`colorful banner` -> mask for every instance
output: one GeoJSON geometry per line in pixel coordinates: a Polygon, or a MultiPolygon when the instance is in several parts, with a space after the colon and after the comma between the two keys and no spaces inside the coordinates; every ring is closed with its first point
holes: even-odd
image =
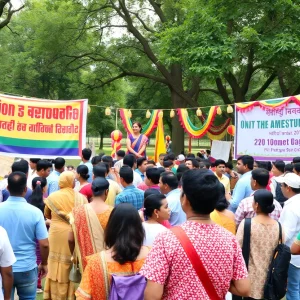
{"type": "MultiPolygon", "coordinates": [[[[150,118],[148,122],[145,126],[142,126],[142,134],[146,135],[148,137],[150,136],[157,126],[158,122],[158,115],[160,110],[153,110],[150,118]]],[[[132,122],[128,114],[128,109],[120,109],[120,114],[123,125],[125,129],[128,134],[132,134],[133,133],[132,128],[132,122]]]]}
{"type": "Polygon", "coordinates": [[[235,159],[244,154],[251,155],[257,160],[267,161],[278,160],[291,161],[293,157],[300,156],[300,102],[297,97],[291,97],[287,99],[281,99],[269,100],[253,103],[240,103],[236,104],[236,120],[235,149],[235,159]]]}
{"type": "Polygon", "coordinates": [[[8,95],[0,95],[0,155],[16,157],[30,157],[51,158],[59,156],[67,158],[77,158],[81,156],[82,147],[85,147],[86,128],[87,100],[81,100],[59,101],[7,96],[8,95]]]}
{"type": "Polygon", "coordinates": [[[159,116],[158,125],[156,131],[155,150],[154,156],[155,162],[159,162],[159,155],[163,153],[166,153],[166,148],[164,136],[164,131],[163,118],[163,114],[160,114],[159,116]]]}

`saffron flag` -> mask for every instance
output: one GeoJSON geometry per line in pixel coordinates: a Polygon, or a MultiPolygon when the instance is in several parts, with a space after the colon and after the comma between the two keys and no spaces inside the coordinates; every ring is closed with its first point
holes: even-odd
{"type": "Polygon", "coordinates": [[[15,157],[30,157],[51,158],[61,156],[68,158],[76,158],[80,157],[82,148],[85,148],[87,104],[88,100],[77,100],[63,101],[39,99],[28,98],[0,95],[0,155],[15,157]]]}
{"type": "Polygon", "coordinates": [[[161,111],[158,116],[158,123],[156,131],[156,135],[155,154],[155,162],[158,162],[159,160],[159,155],[163,153],[166,153],[166,149],[165,145],[164,134],[163,115],[161,111]]]}

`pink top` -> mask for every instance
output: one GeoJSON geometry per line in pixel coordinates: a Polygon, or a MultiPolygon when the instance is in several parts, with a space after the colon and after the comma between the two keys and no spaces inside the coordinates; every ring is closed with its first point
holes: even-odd
{"type": "Polygon", "coordinates": [[[155,189],[160,190],[159,186],[158,185],[148,186],[144,183],[146,182],[141,182],[143,183],[138,184],[137,188],[141,190],[145,191],[149,189],[155,189]]]}
{"type": "MultiPolygon", "coordinates": [[[[171,231],[167,231],[158,235],[148,256],[140,272],[143,275],[148,279],[164,286],[164,291],[162,299],[175,300],[181,300],[185,299],[194,300],[210,300],[186,254],[177,238],[171,231]]],[[[188,221],[181,225],[192,242],[203,263],[216,290],[221,299],[225,299],[225,295],[229,289],[231,281],[243,279],[247,277],[247,271],[240,247],[234,235],[222,227],[215,224],[202,224],[191,221],[188,221]]]]}

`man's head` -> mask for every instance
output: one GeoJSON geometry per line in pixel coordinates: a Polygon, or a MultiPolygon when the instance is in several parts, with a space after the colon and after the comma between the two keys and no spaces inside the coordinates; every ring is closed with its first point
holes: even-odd
{"type": "Polygon", "coordinates": [[[181,202],[183,210],[185,211],[188,217],[192,215],[197,214],[209,215],[215,208],[220,195],[219,182],[218,178],[212,173],[205,169],[199,169],[201,170],[193,169],[195,170],[190,170],[184,173],[182,177],[182,189],[181,202]]]}
{"type": "Polygon", "coordinates": [[[226,169],[226,164],[224,160],[218,159],[214,162],[215,167],[216,167],[215,171],[218,177],[222,177],[223,175],[224,173],[225,175],[226,169]]]}
{"type": "Polygon", "coordinates": [[[94,197],[100,197],[105,201],[107,198],[109,190],[109,183],[106,179],[101,177],[98,177],[93,180],[91,188],[94,197]]]}
{"type": "Polygon", "coordinates": [[[93,166],[97,165],[100,161],[101,163],[102,157],[103,156],[98,155],[96,156],[94,156],[91,161],[91,162],[93,166]]]}
{"type": "Polygon", "coordinates": [[[292,162],[293,164],[298,163],[300,163],[300,157],[294,157],[292,162]]]}
{"type": "Polygon", "coordinates": [[[300,176],[300,163],[294,163],[293,166],[293,172],[299,176],[300,176]]]}
{"type": "Polygon", "coordinates": [[[252,175],[251,180],[251,186],[252,190],[265,189],[266,189],[267,185],[268,185],[270,176],[268,171],[262,168],[257,168],[253,170],[251,174],[252,175]]]}
{"type": "Polygon", "coordinates": [[[163,167],[164,167],[166,172],[171,172],[171,170],[173,166],[173,162],[169,160],[164,160],[163,163],[163,167]]]}
{"type": "Polygon", "coordinates": [[[70,165],[67,166],[67,171],[74,171],[75,170],[74,166],[70,165]]]}
{"type": "Polygon", "coordinates": [[[300,194],[300,177],[297,175],[293,173],[288,173],[284,175],[285,176],[275,178],[276,181],[280,184],[281,184],[281,189],[284,196],[285,197],[289,199],[297,194],[300,194]]]}
{"type": "Polygon", "coordinates": [[[156,162],[155,164],[154,160],[148,160],[147,163],[147,168],[150,167],[156,167],[156,162]]]}
{"type": "Polygon", "coordinates": [[[293,164],[289,163],[290,164],[286,164],[284,168],[284,173],[294,172],[293,171],[293,164]]]}
{"type": "Polygon", "coordinates": [[[108,174],[110,170],[109,165],[110,164],[103,162],[101,162],[96,165],[102,167],[106,169],[106,173],[108,174]]]}
{"type": "Polygon", "coordinates": [[[205,159],[206,160],[202,160],[199,164],[199,168],[201,169],[205,169],[209,170],[211,166],[211,162],[209,160],[205,159]]]}
{"type": "Polygon", "coordinates": [[[167,155],[163,153],[164,154],[160,154],[159,157],[159,162],[162,167],[163,165],[164,157],[167,155]]]}
{"type": "Polygon", "coordinates": [[[62,173],[64,171],[65,165],[65,159],[61,157],[57,157],[54,161],[54,166],[56,171],[60,173],[62,173]]]}
{"type": "Polygon", "coordinates": [[[140,158],[138,158],[137,161],[137,167],[141,173],[145,173],[147,166],[148,162],[146,158],[144,157],[140,158]]]}
{"type": "Polygon", "coordinates": [[[211,150],[206,150],[207,157],[210,157],[211,155],[211,150]]]}
{"type": "Polygon", "coordinates": [[[125,153],[126,154],[124,150],[118,150],[116,153],[116,158],[117,160],[121,160],[125,157],[125,153]]]}
{"type": "Polygon", "coordinates": [[[46,178],[50,175],[51,167],[52,167],[51,163],[47,160],[39,160],[37,164],[37,169],[36,167],[37,174],[41,177],[46,178]]]}
{"type": "Polygon", "coordinates": [[[23,172],[26,176],[27,178],[28,176],[29,166],[27,161],[22,159],[23,160],[18,161],[13,163],[11,169],[12,167],[12,172],[23,172]]]}
{"type": "Polygon", "coordinates": [[[253,170],[253,168],[254,160],[252,156],[247,155],[243,155],[237,159],[237,166],[236,166],[238,173],[243,174],[247,173],[248,172],[253,170]]]}
{"type": "Polygon", "coordinates": [[[162,172],[159,181],[159,186],[162,194],[167,194],[171,191],[178,188],[178,181],[177,177],[174,173],[170,172],[164,172],[163,174],[162,172]]]}
{"type": "Polygon", "coordinates": [[[27,178],[25,174],[25,173],[17,171],[18,172],[12,172],[8,177],[8,184],[7,188],[11,196],[22,197],[24,197],[27,191],[27,178]]]}
{"type": "Polygon", "coordinates": [[[156,168],[152,167],[148,167],[146,170],[146,174],[145,183],[147,186],[151,186],[156,185],[159,183],[160,175],[161,174],[160,171],[156,168]]]}
{"type": "Polygon", "coordinates": [[[110,169],[111,168],[113,167],[113,158],[111,156],[105,155],[103,156],[102,157],[102,162],[108,163],[110,169]]]}
{"type": "Polygon", "coordinates": [[[190,169],[199,169],[199,165],[200,167],[199,163],[196,159],[192,158],[187,158],[185,162],[186,167],[188,167],[190,169]]]}
{"type": "Polygon", "coordinates": [[[168,160],[170,160],[174,163],[176,159],[176,157],[174,153],[170,152],[169,154],[168,152],[167,158],[168,156],[168,160]]]}
{"type": "Polygon", "coordinates": [[[126,154],[123,160],[123,165],[129,166],[132,169],[134,169],[136,164],[136,160],[135,156],[131,154],[127,154],[127,156],[126,154]]]}
{"type": "Polygon", "coordinates": [[[271,170],[274,176],[277,177],[285,173],[284,172],[285,165],[284,161],[280,160],[278,160],[272,163],[272,168],[271,170]]]}
{"type": "Polygon", "coordinates": [[[230,174],[233,169],[233,165],[232,162],[227,162],[225,166],[226,166],[225,171],[226,169],[226,173],[230,174]]]}
{"type": "Polygon", "coordinates": [[[126,186],[132,185],[133,181],[133,171],[131,167],[124,165],[126,166],[122,166],[120,170],[120,179],[121,185],[124,187],[128,187],[126,186]]]}
{"type": "Polygon", "coordinates": [[[39,158],[30,158],[29,161],[29,165],[31,169],[32,170],[36,170],[36,168],[37,162],[41,159],[39,158]]]}
{"type": "Polygon", "coordinates": [[[91,149],[87,148],[84,148],[82,151],[82,161],[84,162],[89,161],[92,155],[92,153],[91,149]]]}
{"type": "Polygon", "coordinates": [[[93,167],[93,181],[96,178],[100,177],[102,178],[106,178],[107,174],[108,174],[107,171],[106,167],[97,165],[93,167]]]}

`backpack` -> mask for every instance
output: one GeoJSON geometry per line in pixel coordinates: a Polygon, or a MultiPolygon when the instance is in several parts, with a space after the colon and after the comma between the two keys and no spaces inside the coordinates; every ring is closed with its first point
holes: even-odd
{"type": "Polygon", "coordinates": [[[287,288],[288,271],[291,258],[290,248],[282,243],[282,228],[279,222],[279,242],[274,252],[272,260],[270,264],[268,273],[267,278],[264,289],[264,298],[270,300],[277,300],[281,299],[285,296],[287,288]]]}
{"type": "Polygon", "coordinates": [[[111,288],[109,299],[110,300],[143,300],[144,298],[144,291],[146,287],[146,280],[144,276],[139,274],[133,274],[135,275],[124,276],[120,276],[112,275],[111,288]]]}

